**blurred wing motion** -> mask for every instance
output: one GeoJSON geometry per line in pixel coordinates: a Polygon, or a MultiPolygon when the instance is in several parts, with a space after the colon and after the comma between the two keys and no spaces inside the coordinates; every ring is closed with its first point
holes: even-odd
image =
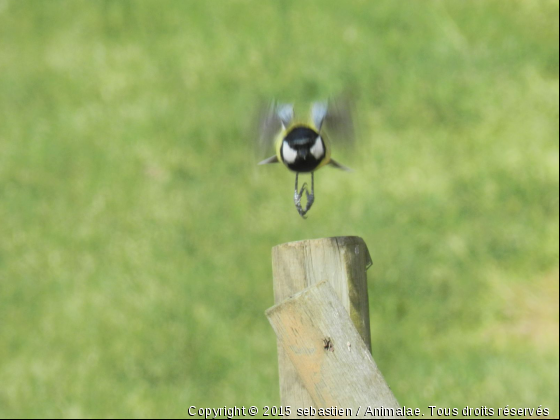
{"type": "MultiPolygon", "coordinates": [[[[330,143],[336,146],[354,145],[355,136],[352,115],[352,103],[348,98],[335,100],[313,102],[311,109],[311,124],[317,132],[326,133],[330,143]]],[[[285,104],[273,102],[265,107],[261,107],[258,128],[259,132],[257,150],[260,159],[274,152],[275,142],[282,140],[277,137],[294,123],[294,104],[285,104]]],[[[259,165],[279,162],[277,154],[260,161],[259,165]]],[[[330,158],[329,163],[333,166],[346,171],[352,170],[330,158]]]]}
{"type": "Polygon", "coordinates": [[[350,168],[338,162],[331,158],[329,164],[336,168],[349,172],[353,172],[353,169],[350,168]]]}
{"type": "Polygon", "coordinates": [[[339,99],[331,100],[327,102],[316,102],[312,108],[312,117],[316,112],[319,116],[324,112],[323,120],[321,130],[326,132],[331,142],[335,147],[346,146],[352,146],[355,141],[355,134],[353,120],[353,102],[348,98],[344,97],[339,99]]]}
{"type": "MultiPolygon", "coordinates": [[[[262,106],[259,117],[258,126],[258,136],[257,153],[260,158],[266,156],[274,151],[274,144],[282,130],[291,124],[294,115],[293,104],[279,104],[273,102],[267,106],[262,106]]],[[[275,155],[259,162],[259,165],[278,162],[278,157],[275,155]]]]}
{"type": "Polygon", "coordinates": [[[354,132],[351,117],[352,113],[349,101],[344,103],[340,101],[313,102],[311,109],[310,122],[294,121],[294,108],[292,104],[274,104],[262,109],[259,121],[259,132],[258,151],[262,157],[267,150],[275,150],[275,154],[259,162],[259,165],[282,162],[288,169],[295,173],[294,203],[299,214],[304,218],[314,202],[315,197],[314,188],[314,172],[327,164],[343,170],[350,171],[350,169],[331,158],[331,143],[348,144],[354,141],[354,132]],[[300,173],[311,173],[311,191],[305,182],[299,190],[298,177],[300,173]],[[307,202],[303,204],[305,197],[307,202]]]}
{"type": "MultiPolygon", "coordinates": [[[[337,99],[339,100],[323,101],[313,103],[311,111],[311,120],[313,124],[320,133],[324,134],[335,147],[344,145],[348,146],[354,144],[355,136],[352,115],[352,104],[350,100],[346,99],[337,99]]],[[[351,171],[353,170],[331,158],[328,163],[332,166],[345,171],[351,171]]]]}

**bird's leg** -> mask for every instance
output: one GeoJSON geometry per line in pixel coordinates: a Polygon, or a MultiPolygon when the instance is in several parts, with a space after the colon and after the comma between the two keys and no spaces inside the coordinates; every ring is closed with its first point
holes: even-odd
{"type": "Polygon", "coordinates": [[[306,218],[306,214],[311,207],[314,201],[314,175],[312,171],[311,176],[311,184],[312,182],[311,194],[309,191],[306,183],[304,183],[298,192],[298,177],[299,173],[296,173],[295,188],[294,198],[294,202],[299,214],[304,218],[306,218]],[[307,201],[305,211],[301,205],[301,200],[303,196],[304,190],[305,192],[307,201]]]}
{"type": "Polygon", "coordinates": [[[296,172],[295,182],[295,186],[294,201],[296,208],[301,216],[304,217],[303,208],[302,210],[301,204],[301,200],[303,193],[303,191],[306,186],[306,184],[303,185],[301,191],[298,192],[298,179],[299,173],[296,172]]]}
{"type": "Polygon", "coordinates": [[[306,189],[307,202],[306,205],[305,213],[307,213],[310,209],[314,202],[314,172],[311,172],[311,193],[306,189]]]}

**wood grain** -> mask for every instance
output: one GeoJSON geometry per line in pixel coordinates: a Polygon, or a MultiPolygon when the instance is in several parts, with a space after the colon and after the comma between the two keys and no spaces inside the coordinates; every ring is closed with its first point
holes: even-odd
{"type": "Polygon", "coordinates": [[[314,407],[331,407],[352,408],[355,418],[359,406],[362,412],[356,417],[364,417],[366,406],[392,408],[400,407],[376,365],[369,349],[365,344],[348,313],[328,281],[324,281],[310,287],[266,311],[266,314],[277,335],[279,346],[283,349],[312,400],[314,407]],[[331,343],[332,348],[326,344],[331,343]]]}
{"type": "MultiPolygon", "coordinates": [[[[307,240],[282,244],[273,248],[272,253],[275,305],[312,285],[324,280],[329,282],[360,333],[365,345],[370,351],[371,347],[367,277],[366,269],[371,265],[371,258],[365,242],[360,237],[349,236],[307,240]]],[[[291,362],[280,345],[278,345],[278,352],[281,404],[285,406],[298,407],[308,407],[313,405],[313,401],[301,381],[291,362]]]]}

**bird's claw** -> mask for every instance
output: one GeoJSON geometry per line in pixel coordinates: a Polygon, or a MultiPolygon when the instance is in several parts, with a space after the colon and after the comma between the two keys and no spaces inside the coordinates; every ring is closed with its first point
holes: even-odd
{"type": "Polygon", "coordinates": [[[296,176],[296,187],[294,195],[294,202],[297,210],[301,217],[305,219],[306,218],[306,214],[310,209],[313,204],[314,200],[314,196],[313,185],[311,192],[308,189],[307,183],[303,184],[299,192],[298,193],[297,178],[296,176]],[[303,197],[304,191],[306,196],[306,204],[304,210],[301,204],[301,200],[303,197]]]}

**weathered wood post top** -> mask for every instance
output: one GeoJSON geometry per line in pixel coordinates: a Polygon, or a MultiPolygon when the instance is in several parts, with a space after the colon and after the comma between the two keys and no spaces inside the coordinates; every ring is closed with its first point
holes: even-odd
{"type": "Polygon", "coordinates": [[[372,263],[368,249],[362,238],[355,236],[342,236],[290,242],[275,246],[272,251],[273,277],[274,296],[276,304],[314,284],[326,280],[330,283],[355,324],[367,347],[371,348],[367,279],[367,270],[372,263]]]}
{"type": "MultiPolygon", "coordinates": [[[[284,243],[273,248],[272,257],[275,306],[267,310],[266,314],[277,336],[281,404],[295,410],[287,417],[296,417],[296,408],[334,406],[352,408],[363,406],[398,408],[398,403],[377,367],[371,353],[371,344],[367,279],[367,269],[373,264],[366,243],[358,236],[344,236],[284,243]]],[[[363,417],[364,413],[353,412],[353,416],[363,417]]]]}

